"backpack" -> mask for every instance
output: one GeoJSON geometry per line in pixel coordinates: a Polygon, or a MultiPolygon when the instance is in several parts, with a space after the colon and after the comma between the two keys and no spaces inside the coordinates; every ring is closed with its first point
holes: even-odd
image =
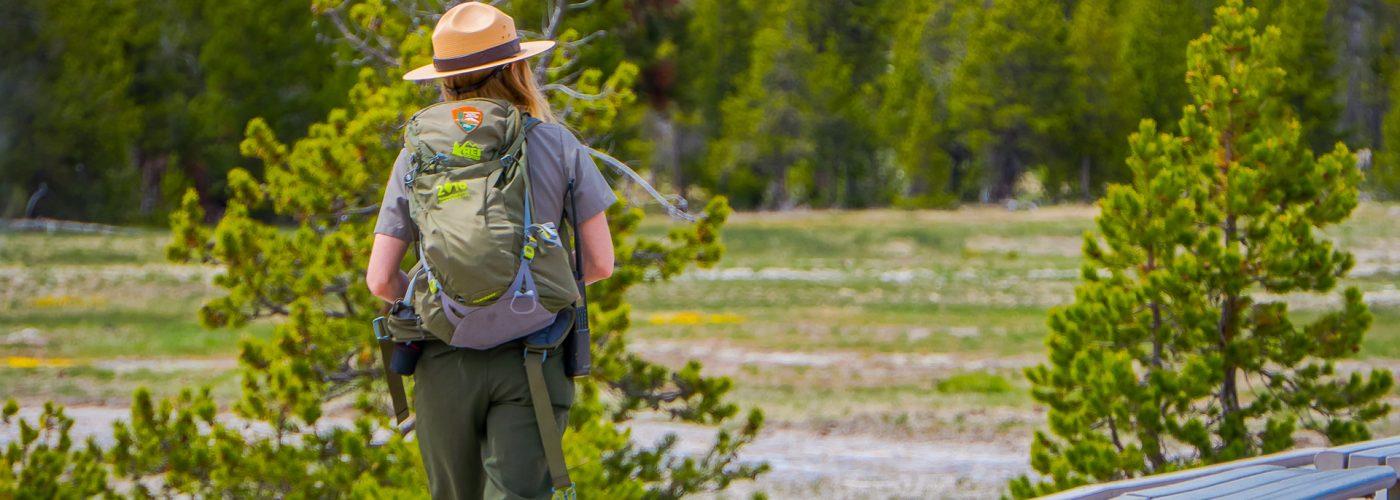
{"type": "MultiPolygon", "coordinates": [[[[412,270],[406,295],[373,323],[383,356],[383,365],[397,421],[402,424],[409,414],[401,374],[411,374],[418,355],[395,369],[397,346],[411,345],[414,341],[436,338],[456,347],[488,349],[516,339],[525,339],[524,365],[534,411],[555,493],[574,499],[574,489],[564,457],[561,437],[552,425],[553,414],[542,365],[551,350],[562,345],[566,373],[573,377],[587,374],[592,364],[577,219],[571,220],[576,265],[572,266],[556,225],[534,221],[526,141],[527,133],[540,121],[519,112],[513,105],[500,100],[473,99],[436,104],[418,111],[406,122],[405,145],[411,157],[410,170],[403,179],[411,217],[418,229],[416,247],[418,262],[412,270]]],[[[566,189],[570,204],[576,204],[573,178],[566,189]]]]}
{"type": "Polygon", "coordinates": [[[501,100],[470,99],[433,104],[414,114],[405,125],[405,146],[410,155],[410,169],[404,179],[410,216],[419,230],[416,246],[418,262],[410,272],[410,280],[403,306],[413,310],[410,315],[390,315],[386,328],[393,341],[402,342],[435,338],[457,347],[486,349],[520,338],[555,323],[557,317],[580,297],[568,253],[554,223],[537,221],[532,209],[526,135],[539,121],[501,100]]]}

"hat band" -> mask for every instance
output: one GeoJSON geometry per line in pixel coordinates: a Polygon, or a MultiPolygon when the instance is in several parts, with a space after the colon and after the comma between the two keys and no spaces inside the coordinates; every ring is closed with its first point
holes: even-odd
{"type": "Polygon", "coordinates": [[[520,40],[517,38],[502,44],[477,52],[453,58],[442,59],[434,58],[433,65],[436,70],[441,72],[465,69],[483,65],[511,57],[519,53],[521,49],[520,40]]]}

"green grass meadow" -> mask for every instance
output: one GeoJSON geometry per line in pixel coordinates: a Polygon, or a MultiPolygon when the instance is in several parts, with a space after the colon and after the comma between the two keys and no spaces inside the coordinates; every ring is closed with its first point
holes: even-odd
{"type": "MultiPolygon", "coordinates": [[[[633,328],[628,334],[635,349],[651,359],[676,366],[697,358],[710,372],[735,378],[734,400],[742,405],[762,407],[777,428],[842,430],[879,436],[998,436],[1019,442],[1044,423],[1020,370],[1041,361],[1047,311],[1073,298],[1084,231],[1092,228],[1093,209],[1085,207],[1050,207],[1024,213],[988,207],[949,211],[796,212],[776,214],[736,214],[723,232],[728,254],[716,268],[694,271],[670,282],[648,284],[635,290],[633,328]]],[[[134,387],[149,386],[158,394],[171,394],[188,384],[211,384],[226,402],[237,396],[236,357],[240,338],[270,336],[273,325],[263,320],[240,330],[207,330],[196,322],[200,303],[221,293],[210,281],[217,269],[166,263],[163,249],[167,236],[160,231],[136,230],[125,234],[98,236],[0,232],[0,395],[31,403],[52,399],[70,405],[124,405],[134,387]]],[[[1356,275],[1345,282],[1367,292],[1376,321],[1354,363],[1390,367],[1400,358],[1400,205],[1363,205],[1348,223],[1325,232],[1357,256],[1356,275]]],[[[1288,298],[1300,316],[1316,315],[1328,308],[1327,298],[1288,298]]],[[[655,217],[642,226],[645,234],[663,235],[671,223],[655,217]]]]}
{"type": "Polygon", "coordinates": [[[0,398],[14,397],[27,403],[51,399],[67,404],[125,405],[135,387],[148,386],[158,395],[176,394],[185,385],[211,384],[217,393],[234,399],[239,388],[234,364],[242,336],[271,336],[272,323],[256,323],[241,330],[209,330],[199,324],[196,313],[202,303],[220,292],[211,284],[212,268],[170,265],[164,261],[164,247],[169,235],[159,231],[135,231],[118,235],[85,235],[0,232],[0,389],[0,398]]]}
{"type": "MultiPolygon", "coordinates": [[[[1071,300],[1078,278],[1084,233],[1093,229],[1093,210],[1087,207],[1050,207],[1031,212],[1011,212],[998,208],[918,212],[895,211],[738,214],[723,232],[728,254],[717,269],[696,271],[676,281],[650,285],[635,294],[634,342],[643,353],[660,344],[657,360],[687,352],[675,346],[704,346],[691,352],[716,370],[736,377],[738,397],[793,425],[823,425],[841,419],[864,421],[877,433],[891,421],[922,421],[930,429],[998,407],[1013,412],[1014,418],[984,422],[1002,432],[1018,433],[1044,422],[1030,399],[1021,368],[1042,361],[1046,317],[1051,308],[1071,300]]],[[[1400,296],[1394,289],[1400,274],[1400,206],[1367,204],[1345,224],[1324,232],[1358,257],[1354,275],[1342,284],[1367,291],[1375,320],[1356,363],[1390,367],[1400,360],[1400,296]]],[[[1288,298],[1298,318],[1320,315],[1339,292],[1327,298],[1288,298]]],[[[646,229],[660,235],[666,224],[653,220],[646,229]]],[[[1387,422],[1380,433],[1397,427],[1387,422]]]]}

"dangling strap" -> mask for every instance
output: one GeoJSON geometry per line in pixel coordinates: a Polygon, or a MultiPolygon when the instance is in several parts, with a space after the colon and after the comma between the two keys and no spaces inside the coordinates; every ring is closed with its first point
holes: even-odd
{"type": "MultiPolygon", "coordinates": [[[[543,366],[549,351],[526,348],[524,362],[537,424],[552,482],[552,497],[557,500],[576,500],[576,490],[568,472],[562,445],[562,436],[557,430],[551,403],[543,371],[543,366]]],[[[525,172],[525,209],[524,214],[525,248],[521,266],[530,299],[537,305],[538,299],[532,276],[529,271],[529,265],[538,246],[535,236],[537,232],[548,245],[560,245],[557,230],[543,226],[536,227],[532,219],[532,198],[528,166],[525,172]]],[[[521,141],[532,128],[541,122],[536,118],[526,115],[526,121],[521,133],[521,141]]],[[[511,287],[518,298],[521,294],[519,283],[511,287]]],[[[522,281],[522,277],[518,276],[516,282],[522,281]]]]}
{"type": "Polygon", "coordinates": [[[541,350],[527,349],[524,362],[537,424],[553,486],[552,495],[555,499],[573,500],[576,496],[576,491],[569,475],[562,446],[562,437],[558,431],[543,371],[543,365],[549,352],[541,350]]]}
{"type": "Polygon", "coordinates": [[[381,350],[383,370],[390,394],[393,411],[397,424],[401,424],[408,418],[410,410],[407,401],[402,375],[393,372],[390,365],[396,347],[393,341],[386,338],[378,340],[381,350]]]}

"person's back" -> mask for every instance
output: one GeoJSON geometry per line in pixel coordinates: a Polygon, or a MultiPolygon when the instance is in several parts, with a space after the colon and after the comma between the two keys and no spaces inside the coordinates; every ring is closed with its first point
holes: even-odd
{"type": "MultiPolygon", "coordinates": [[[[543,310],[552,318],[560,298],[581,290],[547,290],[561,281],[553,276],[537,287],[530,271],[545,248],[561,242],[548,229],[565,227],[573,219],[583,253],[578,262],[584,282],[593,282],[611,275],[613,252],[604,211],[617,200],[578,139],[555,120],[524,59],[554,47],[552,42],[519,42],[511,19],[493,7],[472,1],[444,13],[433,35],[434,63],[406,74],[406,80],[440,80],[445,103],[481,98],[508,103],[542,123],[518,127],[523,133],[523,202],[505,200],[510,191],[502,179],[514,162],[477,168],[502,170],[493,177],[472,178],[477,184],[438,182],[431,188],[412,182],[431,161],[410,138],[389,175],[366,280],[373,294],[400,308],[412,283],[411,305],[429,309],[428,293],[441,302],[442,316],[458,321],[416,319],[416,327],[426,333],[416,348],[422,351],[414,370],[417,435],[433,498],[545,498],[568,484],[557,442],[566,426],[575,387],[553,345],[526,344],[537,325],[530,323],[543,310]],[[519,277],[502,293],[469,288],[468,280],[422,279],[429,291],[419,290],[420,279],[398,270],[409,247],[426,243],[444,247],[479,244],[480,238],[447,234],[481,226],[454,222],[453,217],[492,217],[483,207],[497,201],[503,207],[520,206],[527,213],[493,217],[487,230],[519,235],[519,247],[501,240],[494,244],[520,255],[517,267],[484,270],[482,275],[507,273],[519,277]],[[467,315],[497,303],[492,320],[467,315]],[[539,288],[540,309],[519,301],[539,288]],[[435,205],[443,224],[422,217],[428,205],[435,205]],[[414,200],[414,186],[434,190],[414,200]],[[536,424],[551,417],[553,426],[536,424]],[[506,219],[520,222],[502,225],[506,219]]],[[[439,166],[473,168],[474,161],[499,161],[502,155],[483,154],[472,133],[504,115],[477,114],[446,104],[451,113],[434,120],[451,119],[462,135],[431,148],[439,166]]],[[[442,265],[471,276],[476,259],[483,265],[502,267],[502,260],[484,257],[442,265]]],[[[540,330],[568,332],[568,326],[558,319],[540,330]]],[[[434,258],[418,266],[431,268],[434,258]]]]}

